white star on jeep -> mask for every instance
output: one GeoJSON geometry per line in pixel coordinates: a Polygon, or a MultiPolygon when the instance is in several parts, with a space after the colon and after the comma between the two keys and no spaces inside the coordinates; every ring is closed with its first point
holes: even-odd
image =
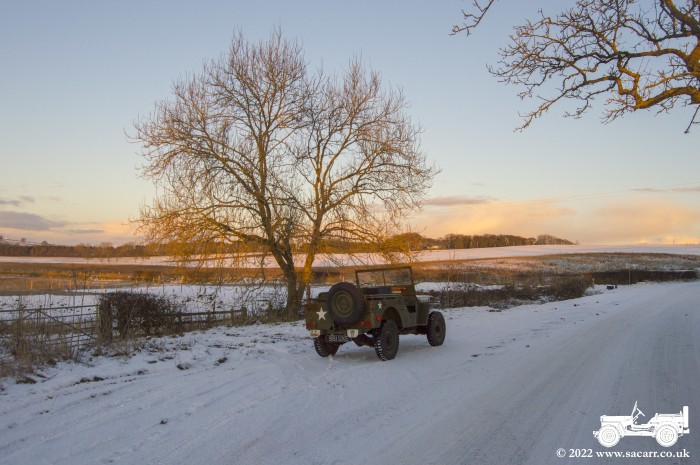
{"type": "Polygon", "coordinates": [[[319,314],[318,315],[318,319],[321,320],[325,320],[325,316],[327,312],[326,312],[322,309],[315,313],[319,314]]]}
{"type": "Polygon", "coordinates": [[[382,308],[382,302],[380,302],[377,304],[377,307],[380,311],[382,308]]]}

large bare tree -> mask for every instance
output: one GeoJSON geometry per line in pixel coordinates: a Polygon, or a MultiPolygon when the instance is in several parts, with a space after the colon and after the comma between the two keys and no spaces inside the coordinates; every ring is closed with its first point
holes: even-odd
{"type": "Polygon", "coordinates": [[[418,207],[436,172],[419,148],[419,131],[406,113],[407,102],[399,91],[383,89],[378,73],[366,70],[358,60],[352,61],[341,77],[327,76],[321,71],[309,72],[299,42],[284,39],[280,31],[275,29],[268,40],[252,44],[240,34],[235,36],[226,55],[205,65],[202,72],[174,83],[172,100],[158,102],[152,114],[136,122],[133,139],[141,143],[146,163],[142,173],[156,184],[159,192],[152,204],[142,208],[141,223],[149,240],[193,244],[226,243],[251,246],[273,257],[287,281],[287,312],[298,311],[315,257],[326,238],[372,241],[386,233],[408,212],[418,207]],[[303,263],[295,263],[295,253],[305,252],[303,263]]]}
{"type": "MultiPolygon", "coordinates": [[[[537,98],[539,102],[536,108],[524,114],[523,130],[560,100],[575,100],[577,107],[565,115],[580,117],[599,96],[605,99],[604,121],[608,122],[626,113],[643,109],[654,109],[666,113],[678,105],[691,107],[692,116],[686,132],[695,124],[699,124],[698,111],[700,107],[700,0],[577,0],[575,6],[552,17],[540,11],[537,18],[515,28],[509,44],[500,50],[499,66],[489,68],[490,72],[502,81],[522,87],[521,98],[537,98]]],[[[484,19],[497,0],[473,0],[472,9],[463,12],[464,24],[453,27],[453,33],[471,33],[484,19]]]]}

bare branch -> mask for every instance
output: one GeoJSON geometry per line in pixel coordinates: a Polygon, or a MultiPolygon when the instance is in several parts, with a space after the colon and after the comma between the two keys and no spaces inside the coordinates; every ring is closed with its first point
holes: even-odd
{"type": "Polygon", "coordinates": [[[684,132],[684,133],[689,134],[691,128],[693,124],[700,124],[700,120],[696,120],[699,112],[700,110],[700,106],[698,106],[695,111],[688,126],[684,132]]]}
{"type": "Polygon", "coordinates": [[[463,31],[467,35],[471,34],[472,30],[476,28],[481,22],[495,1],[496,0],[488,0],[486,4],[482,7],[478,0],[473,0],[473,4],[472,4],[476,11],[475,13],[468,12],[463,10],[462,12],[464,19],[464,23],[460,26],[454,25],[450,35],[454,35],[463,31]]]}
{"type": "MultiPolygon", "coordinates": [[[[523,89],[519,95],[524,99],[536,98],[540,103],[536,108],[524,114],[523,130],[557,103],[568,101],[579,102],[576,110],[564,112],[565,116],[579,117],[591,108],[597,97],[606,96],[603,122],[609,122],[629,112],[653,108],[665,112],[670,111],[677,105],[697,107],[700,103],[700,2],[695,0],[577,0],[576,6],[551,17],[540,12],[538,19],[516,27],[510,43],[500,51],[498,66],[488,68],[502,82],[519,86],[523,89]]],[[[475,2],[476,13],[464,13],[469,22],[462,28],[457,28],[452,32],[469,31],[480,23],[493,1],[483,7],[475,2]]]]}

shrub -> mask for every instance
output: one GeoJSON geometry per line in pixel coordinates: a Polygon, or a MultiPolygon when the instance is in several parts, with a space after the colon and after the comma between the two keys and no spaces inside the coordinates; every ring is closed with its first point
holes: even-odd
{"type": "Polygon", "coordinates": [[[699,274],[697,270],[659,270],[637,269],[622,269],[620,270],[610,270],[597,272],[593,272],[592,276],[597,283],[616,284],[620,285],[635,284],[643,281],[656,282],[679,281],[689,281],[696,280],[700,278],[699,274]]]}
{"type": "Polygon", "coordinates": [[[504,309],[525,303],[572,299],[584,296],[587,290],[592,284],[591,276],[567,276],[550,280],[549,284],[536,286],[530,285],[508,285],[497,287],[488,287],[484,288],[466,283],[459,283],[450,288],[429,292],[442,308],[457,307],[487,306],[497,309],[504,309]]]}
{"type": "Polygon", "coordinates": [[[176,317],[180,314],[180,307],[164,297],[145,293],[134,293],[121,291],[102,295],[99,302],[100,325],[102,334],[110,333],[115,322],[120,337],[125,338],[141,333],[149,336],[153,334],[159,335],[175,330],[176,317]]]}
{"type": "Polygon", "coordinates": [[[554,300],[565,300],[578,298],[584,296],[588,288],[592,287],[593,283],[592,277],[590,276],[569,276],[558,279],[550,286],[545,291],[544,295],[550,297],[554,300]]]}

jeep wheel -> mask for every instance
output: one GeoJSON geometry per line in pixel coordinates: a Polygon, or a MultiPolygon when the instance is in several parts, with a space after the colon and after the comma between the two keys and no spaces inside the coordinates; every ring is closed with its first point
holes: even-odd
{"type": "Polygon", "coordinates": [[[677,442],[678,436],[676,429],[672,426],[667,424],[668,425],[662,425],[656,432],[655,437],[659,445],[665,447],[669,447],[673,445],[677,442]]]}
{"type": "Polygon", "coordinates": [[[435,311],[430,313],[428,318],[427,333],[427,337],[428,341],[431,346],[439,346],[443,344],[446,333],[445,321],[443,315],[439,312],[435,311]]]}
{"type": "Polygon", "coordinates": [[[365,311],[364,296],[360,290],[353,284],[348,282],[340,282],[332,286],[329,291],[327,298],[327,307],[329,315],[334,322],[340,326],[346,326],[355,324],[360,320],[365,311]]]}
{"type": "Polygon", "coordinates": [[[377,356],[382,360],[386,361],[394,359],[397,353],[399,345],[399,331],[395,322],[391,320],[386,320],[378,330],[374,338],[374,345],[377,356]]]}
{"type": "Polygon", "coordinates": [[[327,357],[331,355],[335,355],[339,348],[340,344],[328,342],[321,337],[319,337],[314,339],[314,347],[317,353],[322,357],[327,357]]]}
{"type": "Polygon", "coordinates": [[[616,445],[619,441],[620,437],[619,433],[616,428],[610,425],[606,425],[601,428],[598,433],[597,438],[600,444],[605,447],[612,447],[616,445]]]}

